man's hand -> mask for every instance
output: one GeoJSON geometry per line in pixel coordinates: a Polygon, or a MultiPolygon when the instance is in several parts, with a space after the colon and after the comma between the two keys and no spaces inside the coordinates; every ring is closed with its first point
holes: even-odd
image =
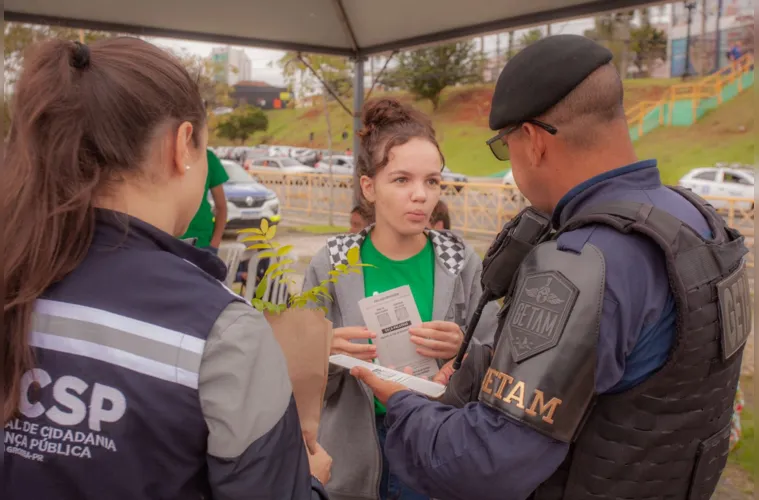
{"type": "Polygon", "coordinates": [[[322,485],[326,485],[331,476],[332,459],[322,447],[316,442],[312,442],[310,450],[308,444],[306,444],[307,453],[309,462],[310,472],[322,485]]]}
{"type": "Polygon", "coordinates": [[[354,377],[368,385],[374,394],[381,403],[386,404],[390,397],[398,392],[404,391],[409,389],[403,385],[398,383],[384,380],[378,377],[368,369],[361,367],[353,367],[350,372],[354,377]]]}
{"type": "Polygon", "coordinates": [[[376,346],[371,344],[362,344],[351,342],[352,339],[371,339],[377,336],[365,327],[343,327],[334,330],[330,354],[345,354],[364,361],[372,361],[377,355],[376,346]]]}
{"type": "Polygon", "coordinates": [[[436,382],[446,386],[445,394],[435,399],[441,403],[460,408],[464,406],[469,402],[477,401],[485,373],[490,365],[492,354],[489,346],[478,344],[472,344],[470,350],[463,359],[462,365],[458,371],[454,371],[453,366],[454,361],[447,362],[432,379],[436,382]]]}
{"type": "MultiPolygon", "coordinates": [[[[432,377],[432,381],[444,385],[448,385],[450,379],[455,372],[453,368],[453,364],[455,360],[451,360],[443,365],[440,369],[437,374],[432,377]]],[[[465,360],[468,354],[464,356],[465,360]]]]}
{"type": "Polygon", "coordinates": [[[419,327],[408,329],[411,336],[411,341],[418,346],[417,351],[420,355],[438,359],[450,359],[456,356],[464,339],[464,335],[460,327],[456,323],[445,321],[433,321],[424,323],[419,327]]]}

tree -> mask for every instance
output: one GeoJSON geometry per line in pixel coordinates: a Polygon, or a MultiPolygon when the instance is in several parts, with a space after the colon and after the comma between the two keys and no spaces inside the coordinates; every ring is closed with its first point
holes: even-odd
{"type": "Polygon", "coordinates": [[[179,51],[175,50],[169,50],[182,64],[186,68],[188,72],[198,83],[201,95],[205,101],[209,110],[212,110],[218,107],[231,105],[231,99],[230,94],[232,90],[230,86],[215,79],[216,75],[222,70],[221,64],[217,63],[208,58],[204,58],[183,49],[179,51]]]}
{"type": "Polygon", "coordinates": [[[521,49],[535,43],[543,38],[543,33],[541,29],[537,28],[533,28],[524,34],[520,37],[520,41],[521,49]]]}
{"type": "Polygon", "coordinates": [[[656,29],[647,21],[647,17],[644,17],[640,26],[633,28],[630,34],[631,37],[630,50],[633,56],[633,63],[641,76],[650,76],[655,60],[666,60],[667,56],[667,35],[664,31],[656,29]]]}
{"type": "MultiPolygon", "coordinates": [[[[123,35],[113,32],[84,30],[55,26],[47,26],[13,23],[6,23],[4,29],[4,49],[5,79],[6,87],[13,85],[20,74],[26,50],[32,45],[45,39],[56,38],[77,41],[83,38],[85,43],[90,44],[99,40],[123,35]]],[[[210,107],[215,106],[227,105],[229,98],[229,87],[214,81],[213,77],[217,69],[212,61],[184,51],[173,51],[165,48],[179,59],[193,77],[197,78],[201,89],[201,93],[210,107]]]]}
{"type": "Polygon", "coordinates": [[[244,145],[248,138],[255,133],[261,131],[266,131],[268,128],[268,116],[259,108],[247,105],[237,108],[233,112],[220,117],[216,131],[217,136],[228,139],[232,141],[240,141],[240,145],[244,145]]]}
{"type": "Polygon", "coordinates": [[[290,89],[297,89],[297,97],[301,99],[309,95],[323,92],[323,80],[339,98],[350,96],[352,92],[352,76],[353,64],[346,57],[324,55],[306,54],[299,54],[295,52],[287,52],[278,62],[284,77],[290,89]],[[309,65],[313,70],[309,69],[309,65]]]}
{"type": "Polygon", "coordinates": [[[608,48],[613,53],[613,61],[622,79],[626,78],[629,63],[628,54],[631,43],[631,21],[633,17],[634,11],[623,11],[597,16],[594,20],[595,25],[593,29],[585,31],[584,35],[594,40],[608,48]]]}
{"type": "Polygon", "coordinates": [[[6,87],[15,83],[23,66],[24,54],[30,46],[45,39],[56,38],[77,41],[83,36],[85,43],[91,43],[101,39],[118,36],[117,33],[76,29],[56,26],[47,26],[24,24],[9,22],[4,25],[4,70],[6,87]]]}
{"type": "Polygon", "coordinates": [[[439,106],[441,93],[446,87],[466,83],[478,83],[483,81],[483,59],[474,41],[470,40],[411,51],[399,55],[397,67],[390,71],[387,81],[407,90],[418,99],[429,99],[433,106],[433,110],[437,110],[439,106]]]}

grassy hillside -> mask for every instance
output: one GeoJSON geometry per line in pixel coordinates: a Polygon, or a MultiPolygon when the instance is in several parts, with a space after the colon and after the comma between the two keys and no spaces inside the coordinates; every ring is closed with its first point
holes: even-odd
{"type": "Polygon", "coordinates": [[[674,183],[686,172],[692,168],[700,166],[710,166],[717,162],[740,162],[751,164],[755,163],[754,104],[754,90],[749,89],[729,102],[710,112],[693,126],[685,128],[660,128],[641,138],[635,145],[640,158],[658,158],[664,182],[674,183]]]}
{"type": "MultiPolygon", "coordinates": [[[[659,158],[667,182],[675,180],[685,171],[695,166],[712,164],[717,161],[732,161],[753,162],[753,91],[748,91],[704,118],[695,127],[660,129],[642,138],[637,144],[639,156],[659,158]]],[[[440,108],[434,114],[427,101],[414,102],[406,93],[390,94],[410,103],[432,116],[448,166],[453,170],[472,176],[484,176],[504,170],[504,164],[494,159],[484,142],[494,134],[487,126],[493,87],[484,85],[452,88],[445,90],[440,108]]],[[[327,129],[323,108],[281,110],[268,112],[270,124],[267,133],[256,135],[251,142],[300,146],[327,147],[327,129]],[[314,133],[315,139],[311,145],[308,140],[310,131],[314,133]]],[[[628,108],[643,100],[657,100],[674,81],[658,79],[625,81],[626,104],[628,108]]],[[[352,139],[343,140],[341,134],[352,129],[352,119],[345,110],[336,103],[330,103],[329,110],[332,124],[333,146],[336,150],[352,147],[352,139]]],[[[212,139],[212,144],[224,144],[212,139]]]]}

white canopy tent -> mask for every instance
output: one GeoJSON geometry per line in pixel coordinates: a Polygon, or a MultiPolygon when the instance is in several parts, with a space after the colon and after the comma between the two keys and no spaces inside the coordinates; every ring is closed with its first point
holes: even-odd
{"type": "MultiPolygon", "coordinates": [[[[635,8],[665,2],[648,0],[314,0],[134,0],[4,0],[4,20],[9,21],[54,25],[201,41],[215,43],[348,56],[356,61],[354,101],[354,129],[360,128],[357,112],[363,104],[364,68],[363,61],[366,56],[485,34],[588,16],[602,12],[635,8]]],[[[354,151],[358,151],[357,142],[354,135],[354,151]]]]}

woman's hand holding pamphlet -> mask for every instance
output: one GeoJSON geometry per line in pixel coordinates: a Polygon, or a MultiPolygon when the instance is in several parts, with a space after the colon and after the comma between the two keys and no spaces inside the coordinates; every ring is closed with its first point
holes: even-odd
{"type": "Polygon", "coordinates": [[[383,380],[399,383],[410,389],[431,397],[437,397],[444,392],[445,386],[428,380],[438,372],[438,366],[435,359],[417,353],[417,346],[411,341],[410,328],[419,327],[422,323],[420,315],[409,286],[408,285],[362,299],[358,302],[367,328],[377,336],[372,340],[377,349],[376,364],[341,354],[330,355],[330,363],[350,369],[357,366],[366,368],[383,380]],[[412,374],[404,373],[404,369],[410,369],[412,374]]]}

